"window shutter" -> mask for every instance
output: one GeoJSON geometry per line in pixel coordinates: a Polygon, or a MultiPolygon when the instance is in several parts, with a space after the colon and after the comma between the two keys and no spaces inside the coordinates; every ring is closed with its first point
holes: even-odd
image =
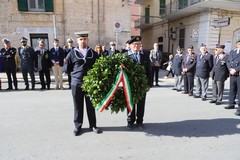
{"type": "Polygon", "coordinates": [[[27,0],[18,0],[18,10],[21,11],[28,11],[28,5],[27,0]]]}
{"type": "Polygon", "coordinates": [[[53,6],[53,0],[45,0],[45,12],[53,12],[54,11],[53,6]]]}

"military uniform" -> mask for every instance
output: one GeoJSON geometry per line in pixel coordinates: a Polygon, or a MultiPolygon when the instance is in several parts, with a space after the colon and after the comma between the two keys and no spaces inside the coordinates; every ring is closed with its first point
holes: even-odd
{"type": "MultiPolygon", "coordinates": [[[[213,67],[213,55],[208,53],[206,50],[204,53],[200,53],[197,57],[196,72],[196,92],[194,97],[197,98],[201,97],[203,99],[201,100],[206,100],[207,95],[208,85],[209,81],[210,73],[213,67]]],[[[207,46],[203,45],[201,47],[205,48],[207,46]]]]}
{"type": "MultiPolygon", "coordinates": [[[[223,95],[224,89],[224,84],[229,75],[229,72],[227,67],[227,63],[228,55],[223,52],[219,54],[217,54],[215,55],[214,60],[214,65],[212,71],[212,80],[213,78],[212,85],[212,91],[213,97],[210,103],[216,103],[216,105],[220,105],[222,102],[223,95]]],[[[218,49],[222,49],[222,50],[226,47],[223,45],[217,45],[216,48],[216,52],[218,52],[218,49]]]]}
{"type": "MultiPolygon", "coordinates": [[[[127,121],[128,123],[128,128],[131,129],[133,128],[133,124],[136,122],[140,129],[143,129],[143,120],[145,108],[146,93],[145,93],[142,99],[136,104],[135,104],[133,109],[130,115],[129,116],[129,111],[127,111],[128,115],[127,121]]],[[[145,53],[142,51],[136,52],[138,53],[133,53],[133,51],[131,49],[127,51],[129,52],[124,53],[127,58],[131,58],[133,59],[135,63],[139,63],[144,67],[148,80],[148,84],[150,87],[151,83],[150,65],[149,55],[145,53]]],[[[141,39],[141,37],[137,36],[135,37],[133,37],[130,41],[129,39],[129,44],[134,43],[132,42],[140,41],[141,39]]]]}
{"type": "Polygon", "coordinates": [[[240,41],[237,42],[238,48],[235,49],[231,51],[230,52],[227,62],[227,66],[230,72],[231,73],[232,68],[233,69],[236,70],[236,73],[234,74],[230,74],[230,83],[229,99],[228,106],[224,108],[229,109],[233,109],[235,105],[235,99],[237,95],[238,103],[238,107],[237,114],[240,115],[240,81],[240,76],[239,71],[240,73],[240,41]]]}
{"type": "MultiPolygon", "coordinates": [[[[74,133],[77,137],[79,135],[82,127],[83,122],[84,100],[85,97],[86,106],[89,123],[89,127],[95,132],[100,133],[98,129],[96,129],[96,119],[95,110],[90,100],[90,97],[86,95],[85,90],[84,92],[82,88],[83,80],[84,76],[86,76],[88,71],[90,70],[98,57],[98,53],[93,50],[93,49],[88,47],[85,49],[86,53],[83,53],[85,52],[79,50],[79,46],[70,51],[67,57],[67,71],[72,73],[71,74],[72,79],[71,82],[71,86],[74,105],[74,122],[75,128],[74,133]]],[[[87,33],[83,32],[79,33],[76,33],[78,37],[78,38],[83,37],[87,37],[88,35],[87,33]]]]}
{"type": "MultiPolygon", "coordinates": [[[[184,54],[182,65],[183,71],[184,87],[184,92],[182,93],[186,94],[190,94],[188,95],[191,96],[193,95],[194,82],[194,78],[196,69],[196,60],[197,58],[194,52],[190,52],[192,53],[189,53],[185,55],[184,54]]],[[[187,48],[193,50],[193,47],[192,47],[187,48]]]]}
{"type": "Polygon", "coordinates": [[[181,91],[182,89],[182,68],[183,54],[180,48],[176,49],[180,51],[180,53],[176,53],[173,59],[173,70],[175,81],[174,87],[173,90],[181,91]]]}
{"type": "MultiPolygon", "coordinates": [[[[18,83],[16,75],[16,63],[15,59],[16,55],[16,48],[12,47],[9,48],[8,49],[6,48],[2,48],[0,51],[0,57],[2,58],[3,62],[3,66],[5,71],[7,75],[8,81],[8,86],[7,90],[9,90],[13,89],[12,85],[12,81],[16,90],[18,89],[18,83]]],[[[7,39],[3,39],[3,42],[5,43],[9,43],[11,42],[7,39]]]]}
{"type": "MultiPolygon", "coordinates": [[[[18,48],[19,58],[20,56],[21,62],[21,68],[24,81],[26,86],[25,90],[28,90],[29,88],[28,78],[28,74],[29,74],[31,79],[32,89],[33,91],[35,88],[35,77],[34,73],[35,69],[35,64],[37,60],[37,57],[32,47],[25,45],[26,46],[22,45],[24,46],[18,48]]],[[[23,37],[21,39],[22,44],[23,42],[27,43],[27,39],[23,37]]]]}
{"type": "Polygon", "coordinates": [[[38,60],[36,64],[36,68],[38,68],[39,74],[41,85],[41,89],[46,89],[46,85],[48,90],[49,89],[50,89],[51,78],[50,77],[50,71],[51,65],[50,54],[49,50],[45,49],[41,50],[43,49],[37,49],[36,52],[37,57],[38,55],[38,60]],[[46,83],[44,79],[44,78],[44,74],[46,78],[46,83]]]}
{"type": "MultiPolygon", "coordinates": [[[[64,55],[65,59],[66,59],[71,50],[75,48],[73,47],[68,48],[70,47],[66,47],[64,50],[64,55]]],[[[67,72],[68,76],[69,90],[71,87],[71,72],[67,72]]],[[[73,43],[73,40],[72,39],[68,39],[67,42],[69,43],[73,43]]],[[[64,70],[66,71],[65,67],[64,70]]]]}

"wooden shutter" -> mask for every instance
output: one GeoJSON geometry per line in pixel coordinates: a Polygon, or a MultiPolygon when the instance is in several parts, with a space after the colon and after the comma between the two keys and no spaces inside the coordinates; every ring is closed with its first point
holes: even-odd
{"type": "Polygon", "coordinates": [[[28,5],[27,0],[18,0],[18,10],[21,11],[28,11],[28,5]]]}
{"type": "Polygon", "coordinates": [[[53,0],[45,0],[45,12],[53,12],[54,10],[53,0]]]}

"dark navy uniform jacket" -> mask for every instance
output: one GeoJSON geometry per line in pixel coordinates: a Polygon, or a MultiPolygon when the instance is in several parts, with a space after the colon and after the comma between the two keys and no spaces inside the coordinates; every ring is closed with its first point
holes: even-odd
{"type": "Polygon", "coordinates": [[[52,65],[54,65],[54,62],[58,61],[60,66],[63,66],[64,62],[64,52],[63,48],[59,47],[57,51],[56,52],[55,48],[51,48],[50,52],[51,62],[52,60],[52,65]]]}
{"type": "Polygon", "coordinates": [[[205,53],[203,57],[201,59],[201,55],[200,53],[197,57],[196,72],[196,76],[201,78],[205,78],[205,79],[210,77],[210,73],[213,67],[213,55],[208,53],[205,53]]]}
{"type": "Polygon", "coordinates": [[[222,54],[223,58],[218,59],[216,55],[214,58],[214,66],[212,72],[212,76],[213,80],[220,81],[225,81],[229,76],[229,72],[227,66],[228,55],[223,52],[222,54]]]}
{"type": "Polygon", "coordinates": [[[186,53],[183,57],[182,66],[182,68],[187,68],[187,70],[186,74],[189,75],[194,75],[196,70],[196,63],[197,57],[193,52],[191,55],[187,54],[186,53]]]}
{"type": "Polygon", "coordinates": [[[37,55],[35,53],[33,48],[28,46],[24,47],[26,48],[20,47],[18,49],[19,56],[21,60],[21,67],[22,69],[26,69],[34,71],[35,64],[37,60],[37,55]]]}
{"type": "Polygon", "coordinates": [[[67,59],[67,69],[68,73],[71,72],[71,78],[72,76],[71,84],[75,86],[82,85],[84,76],[87,75],[88,70],[90,70],[98,57],[98,54],[91,48],[87,48],[87,52],[85,58],[84,56],[79,50],[78,48],[73,48],[69,53],[66,59],[67,59]]]}
{"type": "Polygon", "coordinates": [[[236,70],[238,72],[237,75],[239,75],[240,69],[240,53],[237,53],[237,49],[233,49],[235,50],[230,51],[227,62],[227,65],[228,69],[232,68],[236,70]]]}
{"type": "MultiPolygon", "coordinates": [[[[150,63],[149,54],[145,51],[143,50],[139,52],[140,60],[141,61],[139,61],[142,66],[144,67],[146,75],[148,79],[148,85],[151,86],[151,80],[150,67],[150,63]]],[[[135,58],[134,55],[131,50],[128,50],[125,54],[126,57],[131,58],[133,59],[136,64],[137,62],[135,58]]]]}
{"type": "Polygon", "coordinates": [[[179,55],[180,54],[175,54],[174,58],[173,59],[173,73],[178,76],[182,74],[182,66],[183,58],[183,54],[179,55]]]}
{"type": "Polygon", "coordinates": [[[16,48],[10,47],[12,48],[7,49],[7,50],[4,48],[3,47],[0,51],[0,56],[3,60],[3,66],[5,70],[12,69],[16,69],[16,64],[15,60],[16,52],[16,48]]]}
{"type": "MultiPolygon", "coordinates": [[[[39,57],[37,58],[41,58],[41,62],[42,70],[49,70],[49,67],[50,69],[52,65],[51,64],[50,54],[49,50],[45,49],[43,55],[39,49],[37,50],[36,51],[36,55],[39,57]]],[[[38,62],[39,62],[38,60],[35,66],[35,68],[38,68],[38,62]]]]}

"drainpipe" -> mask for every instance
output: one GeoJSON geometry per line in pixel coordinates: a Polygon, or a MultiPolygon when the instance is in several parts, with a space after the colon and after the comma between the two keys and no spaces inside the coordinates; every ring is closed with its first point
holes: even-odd
{"type": "Polygon", "coordinates": [[[56,29],[56,17],[54,13],[53,16],[53,23],[54,27],[53,25],[54,29],[53,27],[54,31],[54,38],[55,40],[57,36],[56,29]]]}
{"type": "Polygon", "coordinates": [[[100,43],[100,4],[99,0],[98,1],[98,43],[100,43]]]}
{"type": "Polygon", "coordinates": [[[103,24],[104,22],[103,29],[103,33],[104,43],[102,44],[106,45],[106,37],[105,30],[106,26],[105,17],[105,0],[103,0],[103,24]]]}
{"type": "Polygon", "coordinates": [[[64,0],[62,0],[62,23],[63,27],[62,25],[63,33],[63,41],[65,45],[65,32],[66,34],[65,27],[65,7],[64,0]]]}

